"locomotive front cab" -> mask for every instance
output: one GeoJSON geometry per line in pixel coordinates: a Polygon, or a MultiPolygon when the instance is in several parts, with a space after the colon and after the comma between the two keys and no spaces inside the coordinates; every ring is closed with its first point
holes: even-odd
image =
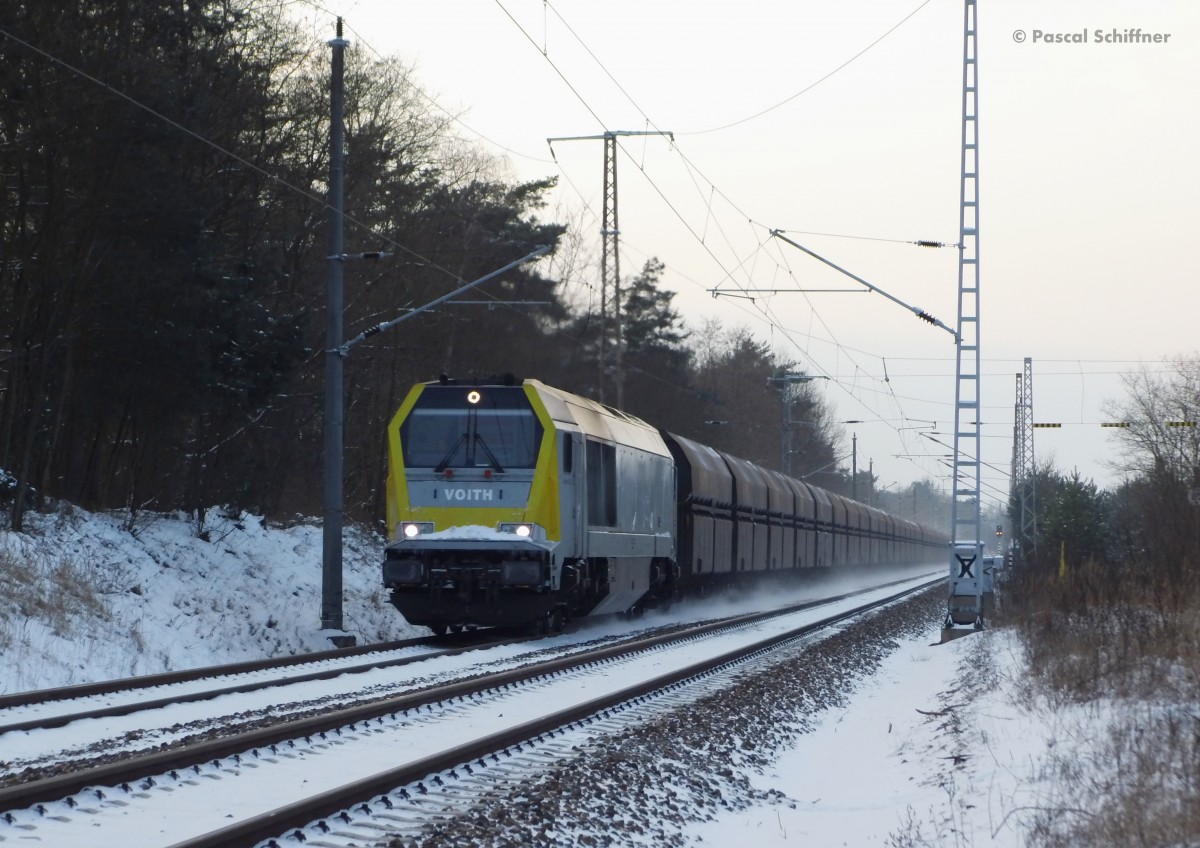
{"type": "Polygon", "coordinates": [[[559,531],[554,426],[536,394],[526,386],[440,383],[415,386],[389,426],[388,526],[391,540],[381,570],[393,604],[411,623],[428,625],[439,631],[448,626],[524,624],[546,618],[554,608],[558,576],[554,567],[559,531]]]}

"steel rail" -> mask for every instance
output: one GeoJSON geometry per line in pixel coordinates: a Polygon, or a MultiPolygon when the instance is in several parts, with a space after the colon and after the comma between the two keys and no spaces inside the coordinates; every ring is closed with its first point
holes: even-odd
{"type": "MultiPolygon", "coordinates": [[[[510,748],[631,701],[770,651],[829,627],[945,582],[942,577],[888,597],[690,665],[577,705],[320,794],[170,846],[174,848],[234,848],[254,846],[311,824],[324,825],[324,819],[341,813],[348,824],[350,809],[370,811],[369,801],[434,774],[471,763],[498,752],[507,753],[510,748]]],[[[302,833],[298,838],[303,842],[307,839],[302,833]]]]}
{"type": "MultiPolygon", "coordinates": [[[[515,644],[539,637],[528,636],[517,638],[474,642],[466,646],[442,650],[416,656],[386,659],[283,677],[277,677],[185,694],[170,695],[160,698],[112,705],[77,712],[31,719],[0,725],[0,736],[12,732],[58,728],[82,719],[117,717],[179,704],[210,700],[220,696],[333,678],[378,669],[396,667],[434,658],[453,656],[499,644],[515,644]]],[[[389,644],[407,648],[429,643],[428,638],[389,644]]],[[[110,689],[100,694],[136,691],[149,685],[120,689],[110,689]]],[[[199,675],[174,682],[193,682],[211,675],[199,675]]],[[[226,666],[215,666],[205,670],[230,668],[226,666]]],[[[253,670],[262,670],[273,667],[269,664],[253,670]]],[[[279,666],[286,667],[298,664],[290,662],[279,666]]],[[[386,650],[375,645],[375,651],[386,650]]]]}
{"type": "Polygon", "coordinates": [[[0,709],[73,699],[193,681],[209,677],[227,676],[264,670],[274,667],[281,668],[342,657],[390,651],[429,643],[429,637],[402,640],[267,659],[245,661],[224,665],[209,666],[140,676],[0,695],[0,709]]]}
{"type": "Polygon", "coordinates": [[[285,744],[291,740],[341,732],[343,726],[353,730],[357,724],[423,706],[509,685],[630,654],[642,652],[658,646],[801,611],[907,581],[897,580],[874,587],[775,610],[741,615],[672,632],[585,651],[512,669],[436,686],[369,703],[282,722],[270,726],[166,750],[136,755],[116,762],[0,788],[0,811],[20,809],[63,799],[96,786],[124,789],[149,775],[165,774],[231,756],[256,756],[258,749],[285,744]]]}

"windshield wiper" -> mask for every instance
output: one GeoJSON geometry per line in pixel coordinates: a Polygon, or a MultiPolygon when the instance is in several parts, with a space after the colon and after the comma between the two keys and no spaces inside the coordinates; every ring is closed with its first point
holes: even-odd
{"type": "Polygon", "coordinates": [[[441,473],[449,466],[455,455],[459,450],[467,442],[467,434],[464,433],[438,464],[434,468],[434,473],[441,473]]]}
{"type": "Polygon", "coordinates": [[[477,433],[475,435],[475,443],[478,448],[481,448],[487,457],[492,468],[498,473],[504,473],[504,469],[497,460],[486,444],[482,436],[477,433]]]}

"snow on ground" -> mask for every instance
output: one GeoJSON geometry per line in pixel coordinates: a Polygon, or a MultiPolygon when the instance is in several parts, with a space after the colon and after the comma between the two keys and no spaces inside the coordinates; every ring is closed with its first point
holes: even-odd
{"type": "Polygon", "coordinates": [[[719,846],[735,844],[849,846],[1024,846],[1029,836],[1022,827],[1025,812],[1049,801],[1052,788],[1038,783],[1038,764],[1055,742],[1056,729],[1069,719],[1049,713],[1028,712],[1016,705],[1013,686],[1020,663],[1014,643],[1004,631],[988,631],[938,645],[939,629],[933,627],[926,638],[905,641],[850,698],[844,707],[826,712],[816,730],[796,738],[796,744],[752,780],[760,789],[780,791],[789,802],[751,808],[690,829],[691,840],[719,846]]]}
{"type": "MultiPolygon", "coordinates": [[[[315,521],[288,527],[270,526],[259,517],[208,512],[201,532],[183,515],[145,515],[130,528],[124,516],[89,513],[66,506],[49,515],[26,514],[27,533],[0,532],[0,575],[6,588],[0,594],[0,694],[332,648],[327,632],[321,631],[322,533],[315,521]]],[[[411,627],[386,601],[379,570],[383,538],[355,528],[346,528],[344,552],[344,627],[362,643],[404,638],[428,630],[411,627]]]]}
{"type": "MultiPolygon", "coordinates": [[[[1069,805],[1039,781],[1040,763],[1063,740],[1084,747],[1099,734],[1094,715],[1074,717],[1059,709],[1037,708],[1016,693],[1022,664],[1017,644],[1003,631],[988,631],[939,645],[936,623],[926,637],[902,641],[876,674],[863,682],[841,707],[824,712],[814,727],[751,779],[759,788],[781,792],[784,801],[723,814],[714,821],[690,826],[683,835],[691,844],[950,846],[1020,846],[1029,841],[1021,823],[1027,811],[1069,805]]],[[[276,528],[253,516],[208,513],[202,533],[184,516],[148,516],[129,529],[122,518],[64,507],[50,515],[28,514],[26,534],[0,533],[0,693],[324,649],[329,634],[320,630],[321,532],[314,522],[276,528]]],[[[397,639],[426,631],[408,626],[387,603],[378,579],[382,538],[348,528],[345,549],[345,623],[361,642],[397,639]]]]}

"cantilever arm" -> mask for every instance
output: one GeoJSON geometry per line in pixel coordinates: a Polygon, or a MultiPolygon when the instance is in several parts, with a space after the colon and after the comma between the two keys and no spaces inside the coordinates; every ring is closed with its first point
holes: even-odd
{"type": "Polygon", "coordinates": [[[915,314],[918,318],[934,325],[950,333],[957,343],[961,341],[959,333],[938,319],[918,307],[912,306],[856,275],[839,266],[800,244],[785,236],[782,230],[771,230],[771,235],[789,244],[821,262],[847,276],[876,293],[880,294],[895,303],[915,314]]]}
{"type": "Polygon", "coordinates": [[[346,356],[351,348],[370,337],[393,327],[468,290],[473,288],[550,251],[553,246],[543,245],[526,255],[480,278],[466,284],[420,307],[413,309],[398,317],[369,328],[337,348],[335,352],[341,356],[346,356]]]}

